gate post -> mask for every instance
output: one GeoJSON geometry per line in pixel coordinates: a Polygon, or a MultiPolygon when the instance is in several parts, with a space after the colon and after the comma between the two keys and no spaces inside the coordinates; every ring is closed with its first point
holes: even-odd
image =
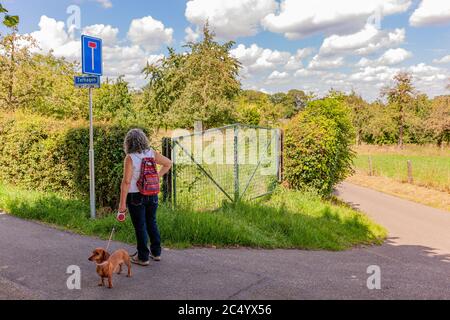
{"type": "MultiPolygon", "coordinates": [[[[163,178],[162,188],[163,194],[163,202],[166,203],[171,203],[172,199],[172,168],[163,178]]],[[[172,160],[172,147],[171,138],[164,137],[162,140],[162,154],[169,159],[172,160]]]]}
{"type": "Polygon", "coordinates": [[[278,139],[277,138],[278,143],[277,152],[279,152],[279,154],[277,158],[278,162],[278,182],[281,183],[284,181],[284,131],[281,129],[277,129],[278,139]]]}
{"type": "Polygon", "coordinates": [[[237,124],[234,128],[234,201],[235,203],[239,201],[240,196],[239,183],[239,164],[238,143],[238,139],[239,127],[237,124]]]}

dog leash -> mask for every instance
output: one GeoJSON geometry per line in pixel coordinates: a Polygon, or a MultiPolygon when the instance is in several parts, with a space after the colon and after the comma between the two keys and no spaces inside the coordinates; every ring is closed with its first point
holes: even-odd
{"type": "Polygon", "coordinates": [[[115,227],[113,227],[111,232],[110,236],[106,250],[107,252],[109,248],[112,240],[113,235],[115,231],[115,227]]]}

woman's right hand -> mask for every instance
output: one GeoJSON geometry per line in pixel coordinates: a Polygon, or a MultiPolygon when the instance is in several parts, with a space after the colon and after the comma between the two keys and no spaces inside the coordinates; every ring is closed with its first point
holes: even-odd
{"type": "Polygon", "coordinates": [[[119,207],[118,211],[121,213],[125,213],[127,210],[127,209],[126,205],[120,204],[119,207]]]}

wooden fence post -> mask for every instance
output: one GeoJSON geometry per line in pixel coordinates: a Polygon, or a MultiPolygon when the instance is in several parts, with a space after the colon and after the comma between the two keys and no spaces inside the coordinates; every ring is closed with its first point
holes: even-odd
{"type": "Polygon", "coordinates": [[[280,151],[279,160],[279,170],[278,175],[279,183],[282,183],[284,180],[284,137],[284,130],[281,130],[280,128],[279,132],[280,134],[279,139],[280,147],[278,151],[279,153],[280,151]]]}
{"type": "Polygon", "coordinates": [[[412,164],[411,160],[409,160],[407,161],[408,175],[408,183],[412,184],[414,183],[412,169],[412,164]]]}
{"type": "Polygon", "coordinates": [[[238,151],[239,143],[238,138],[239,140],[239,126],[235,124],[234,129],[234,202],[236,203],[239,201],[240,197],[240,190],[239,188],[240,186],[239,181],[240,183],[239,176],[239,156],[238,151]]]}
{"type": "Polygon", "coordinates": [[[373,176],[373,168],[372,157],[369,155],[368,161],[369,159],[369,176],[373,176]]]}

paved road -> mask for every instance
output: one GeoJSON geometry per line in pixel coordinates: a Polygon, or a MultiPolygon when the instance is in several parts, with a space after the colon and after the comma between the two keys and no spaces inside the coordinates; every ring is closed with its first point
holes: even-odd
{"type": "Polygon", "coordinates": [[[392,240],[397,245],[417,245],[426,246],[433,249],[434,254],[439,254],[446,255],[450,254],[450,212],[439,210],[420,204],[388,195],[366,188],[347,183],[343,183],[337,190],[337,195],[356,208],[366,213],[373,219],[388,229],[392,240]]]}
{"type": "MultiPolygon", "coordinates": [[[[93,266],[87,259],[92,248],[105,245],[104,241],[52,229],[46,226],[0,214],[0,299],[205,299],[450,299],[450,254],[447,230],[450,230],[450,214],[425,207],[373,191],[343,183],[338,192],[343,199],[358,205],[390,230],[391,237],[384,246],[353,249],[345,252],[302,251],[298,250],[251,250],[247,249],[231,250],[198,249],[188,250],[165,250],[162,263],[153,263],[147,268],[134,267],[134,277],[130,279],[120,276],[115,278],[115,289],[111,290],[97,287],[97,277],[93,266]],[[81,290],[69,291],[66,286],[66,270],[69,265],[79,265],[82,273],[81,290]],[[377,265],[381,267],[382,290],[368,290],[366,284],[368,275],[366,271],[369,265],[377,265]]],[[[132,252],[133,247],[113,242],[112,249],[125,248],[132,252]]]]}

